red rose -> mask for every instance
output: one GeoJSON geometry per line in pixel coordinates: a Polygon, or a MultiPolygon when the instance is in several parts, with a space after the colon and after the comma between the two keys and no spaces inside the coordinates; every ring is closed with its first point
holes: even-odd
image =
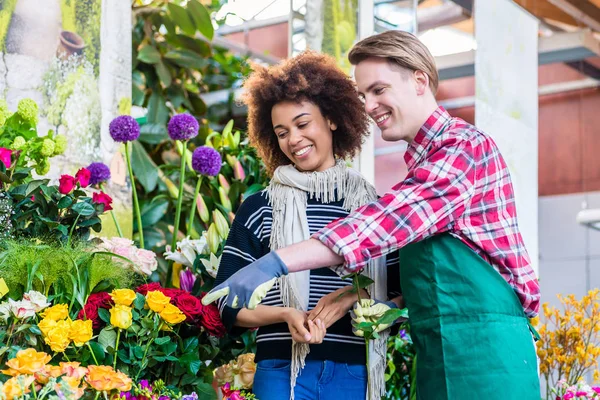
{"type": "Polygon", "coordinates": [[[112,299],[109,293],[105,292],[97,292],[99,293],[94,293],[89,296],[87,302],[89,304],[93,304],[97,306],[97,307],[104,308],[108,309],[112,307],[113,303],[112,299]]]}
{"type": "Polygon", "coordinates": [[[160,283],[156,282],[152,282],[150,283],[141,285],[137,288],[135,290],[136,292],[146,296],[147,293],[151,291],[162,291],[163,289],[160,284],[160,283]]]}
{"type": "MultiPolygon", "coordinates": [[[[217,306],[212,302],[209,306],[203,306],[202,313],[198,322],[198,325],[206,329],[209,334],[213,336],[220,337],[225,336],[226,330],[222,322],[217,306]]],[[[204,293],[200,297],[201,300],[206,293],[204,293]]]]}
{"type": "Polygon", "coordinates": [[[160,290],[164,295],[169,297],[171,300],[171,304],[175,304],[177,298],[181,295],[188,292],[186,292],[180,289],[170,288],[161,288],[160,290]]]}
{"type": "Polygon", "coordinates": [[[203,310],[203,306],[198,298],[184,291],[175,297],[175,305],[186,315],[188,323],[197,319],[202,314],[203,310]]]}
{"type": "Polygon", "coordinates": [[[93,325],[92,325],[95,330],[101,327],[103,322],[99,317],[98,312],[98,307],[93,304],[87,303],[82,310],[80,310],[77,316],[77,319],[84,320],[92,320],[93,325]]]}
{"type": "Polygon", "coordinates": [[[60,193],[65,195],[71,193],[75,187],[76,181],[75,177],[68,175],[61,175],[60,179],[59,180],[59,191],[60,193]]]}
{"type": "Polygon", "coordinates": [[[0,147],[0,162],[4,163],[4,164],[7,169],[11,167],[12,150],[6,148],[0,147]]]}
{"type": "Polygon", "coordinates": [[[76,173],[75,177],[79,183],[79,185],[83,188],[88,187],[91,176],[91,172],[87,168],[82,168],[76,173]]]}
{"type": "Polygon", "coordinates": [[[100,193],[93,193],[92,202],[98,204],[103,204],[104,206],[104,212],[112,210],[112,199],[110,196],[103,192],[98,192],[100,193]]]}

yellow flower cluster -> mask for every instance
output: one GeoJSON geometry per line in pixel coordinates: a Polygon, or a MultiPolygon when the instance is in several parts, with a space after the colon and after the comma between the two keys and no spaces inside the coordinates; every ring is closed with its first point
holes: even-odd
{"type": "MultiPolygon", "coordinates": [[[[135,292],[129,289],[116,289],[110,294],[115,304],[110,310],[111,317],[110,319],[111,325],[121,329],[128,329],[132,323],[132,310],[131,306],[136,296],[135,292]]],[[[171,298],[158,291],[149,291],[146,296],[146,307],[158,314],[166,322],[173,325],[185,321],[186,317],[184,313],[177,307],[170,303],[171,298]]]]}
{"type": "Polygon", "coordinates": [[[64,352],[71,342],[76,346],[80,347],[86,344],[93,336],[92,320],[77,320],[73,321],[68,317],[68,304],[58,304],[47,309],[41,314],[43,318],[38,324],[46,345],[47,343],[54,352],[64,352]]]}
{"type": "Polygon", "coordinates": [[[170,324],[178,324],[185,321],[186,317],[180,309],[170,303],[171,298],[158,291],[149,291],[146,296],[146,303],[149,309],[159,314],[164,321],[170,324]]]}
{"type": "Polygon", "coordinates": [[[223,385],[229,383],[234,390],[251,389],[253,384],[254,378],[256,371],[256,364],[254,361],[254,353],[247,353],[238,356],[237,360],[232,361],[229,363],[218,368],[214,371],[214,375],[219,385],[223,385]]]}
{"type": "Polygon", "coordinates": [[[47,364],[51,360],[51,356],[43,352],[38,352],[34,349],[30,348],[19,351],[15,358],[11,359],[6,363],[9,368],[0,372],[13,377],[4,383],[2,390],[2,394],[8,399],[20,397],[29,392],[32,384],[43,385],[48,384],[50,378],[60,378],[54,389],[63,393],[68,392],[73,395],[70,398],[78,399],[83,396],[84,391],[87,386],[85,382],[81,382],[83,378],[89,376],[88,368],[81,367],[79,362],[62,362],[57,366],[47,364]]]}
{"type": "Polygon", "coordinates": [[[594,381],[599,381],[600,373],[598,369],[598,359],[600,355],[600,318],[599,289],[590,290],[581,300],[577,300],[574,295],[558,296],[562,306],[562,310],[548,305],[548,303],[543,304],[543,317],[544,323],[540,326],[539,331],[541,338],[537,343],[537,353],[540,360],[540,373],[545,377],[548,384],[554,387],[559,380],[563,379],[570,383],[575,383],[589,371],[593,371],[594,381]]]}

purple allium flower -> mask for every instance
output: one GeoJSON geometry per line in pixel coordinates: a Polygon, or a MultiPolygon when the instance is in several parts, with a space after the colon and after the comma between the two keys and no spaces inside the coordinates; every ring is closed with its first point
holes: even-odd
{"type": "Polygon", "coordinates": [[[210,147],[202,146],[194,150],[192,157],[192,166],[195,171],[202,175],[213,176],[217,176],[221,168],[222,160],[220,154],[214,149],[210,147]]]}
{"type": "Polygon", "coordinates": [[[127,142],[135,140],[139,137],[140,133],[140,127],[137,121],[133,117],[125,115],[123,115],[115,118],[110,122],[109,127],[109,131],[112,138],[117,142],[127,142]]]}
{"type": "Polygon", "coordinates": [[[190,393],[192,394],[182,396],[181,400],[198,400],[198,395],[194,392],[190,393]]]}
{"type": "Polygon", "coordinates": [[[105,182],[109,180],[111,176],[110,169],[106,164],[99,162],[95,162],[86,167],[90,172],[91,174],[89,182],[90,185],[96,185],[105,182]]]}
{"type": "Polygon", "coordinates": [[[172,140],[180,140],[180,141],[192,139],[198,135],[199,128],[199,124],[197,120],[192,115],[188,114],[178,114],[171,118],[168,124],[168,133],[172,140]]]}
{"type": "Polygon", "coordinates": [[[185,270],[180,272],[180,288],[188,292],[191,292],[195,283],[196,279],[196,277],[192,271],[188,269],[185,270]]]}

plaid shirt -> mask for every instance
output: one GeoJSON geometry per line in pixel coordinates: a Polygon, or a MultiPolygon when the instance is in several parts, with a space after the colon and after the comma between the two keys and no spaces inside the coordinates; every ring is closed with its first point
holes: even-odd
{"type": "Polygon", "coordinates": [[[439,233],[448,232],[458,238],[492,265],[515,291],[529,317],[538,315],[540,295],[539,286],[518,227],[513,189],[508,169],[494,141],[487,135],[461,119],[452,117],[440,106],[424,124],[409,147],[404,157],[408,167],[408,176],[377,201],[361,207],[345,218],[334,221],[312,236],[345,258],[344,273],[353,272],[363,267],[372,258],[376,258],[402,247],[439,233]]]}

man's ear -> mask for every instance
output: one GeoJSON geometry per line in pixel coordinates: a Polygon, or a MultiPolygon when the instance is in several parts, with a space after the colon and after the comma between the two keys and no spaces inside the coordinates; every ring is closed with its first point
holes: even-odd
{"type": "Polygon", "coordinates": [[[415,83],[415,88],[418,95],[423,95],[429,86],[429,78],[427,74],[422,71],[418,70],[417,70],[413,72],[413,76],[415,83]]]}

